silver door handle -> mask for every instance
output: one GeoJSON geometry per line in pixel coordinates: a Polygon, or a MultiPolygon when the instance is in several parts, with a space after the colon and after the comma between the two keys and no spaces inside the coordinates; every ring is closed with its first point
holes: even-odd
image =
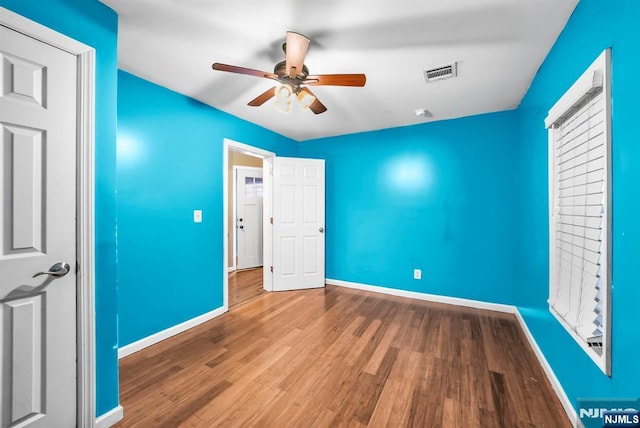
{"type": "Polygon", "coordinates": [[[320,233],[324,233],[324,228],[322,227],[320,227],[319,230],[320,233]]]}
{"type": "Polygon", "coordinates": [[[50,275],[57,278],[65,276],[70,270],[70,264],[63,262],[58,262],[50,267],[49,271],[45,272],[39,272],[34,274],[32,278],[36,278],[37,276],[44,275],[50,275]]]}

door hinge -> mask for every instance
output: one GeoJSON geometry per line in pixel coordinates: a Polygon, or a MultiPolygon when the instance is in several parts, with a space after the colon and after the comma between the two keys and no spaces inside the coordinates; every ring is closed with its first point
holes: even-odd
{"type": "Polygon", "coordinates": [[[270,217],[270,224],[273,224],[273,217],[270,217]]]}
{"type": "Polygon", "coordinates": [[[273,266],[270,266],[270,272],[273,273],[273,266]]]}

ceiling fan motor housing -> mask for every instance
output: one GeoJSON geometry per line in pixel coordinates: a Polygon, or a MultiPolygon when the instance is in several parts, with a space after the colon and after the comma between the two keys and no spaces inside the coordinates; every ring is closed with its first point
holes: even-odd
{"type": "MultiPolygon", "coordinates": [[[[286,68],[286,60],[283,60],[275,65],[274,70],[274,74],[275,74],[282,78],[289,77],[286,68]]],[[[301,73],[297,73],[296,78],[303,80],[309,75],[309,71],[306,65],[303,65],[301,73]]]]}

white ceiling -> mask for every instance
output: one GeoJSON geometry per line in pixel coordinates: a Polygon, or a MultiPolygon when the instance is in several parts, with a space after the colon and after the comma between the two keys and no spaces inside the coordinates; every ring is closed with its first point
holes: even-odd
{"type": "Polygon", "coordinates": [[[119,13],[119,67],[129,72],[296,140],[339,135],[512,109],[518,106],[543,60],[570,16],[578,0],[396,0],[392,1],[348,0],[101,0],[119,13]],[[367,81],[365,88],[318,86],[312,89],[329,110],[319,116],[293,106],[290,114],[278,112],[271,101],[260,107],[249,107],[246,103],[272,86],[272,80],[211,70],[211,63],[219,62],[272,72],[275,63],[285,58],[281,48],[287,30],[297,31],[313,39],[305,62],[311,74],[366,73],[367,81]],[[453,62],[458,61],[458,78],[426,83],[421,70],[453,62]],[[414,110],[426,108],[432,117],[415,117],[414,110]]]}

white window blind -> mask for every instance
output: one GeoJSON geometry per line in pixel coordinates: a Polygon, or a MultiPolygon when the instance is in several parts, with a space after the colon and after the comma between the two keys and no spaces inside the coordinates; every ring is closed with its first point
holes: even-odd
{"type": "Polygon", "coordinates": [[[608,72],[607,68],[608,51],[605,51],[551,110],[546,122],[549,129],[550,269],[549,276],[550,282],[549,303],[551,311],[604,371],[609,373],[609,270],[609,149],[610,145],[608,72]]]}

